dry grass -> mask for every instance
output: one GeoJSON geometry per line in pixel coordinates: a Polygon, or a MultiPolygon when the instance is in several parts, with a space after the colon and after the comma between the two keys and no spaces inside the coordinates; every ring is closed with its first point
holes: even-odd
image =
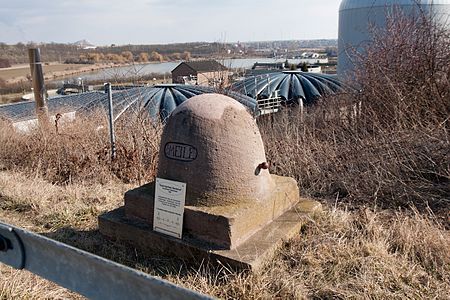
{"type": "Polygon", "coordinates": [[[216,277],[207,272],[194,273],[180,282],[198,288],[199,283],[204,292],[211,292],[211,284],[215,295],[223,298],[244,299],[266,299],[270,298],[287,299],[297,298],[330,299],[364,298],[379,299],[446,299],[450,280],[449,255],[447,250],[450,242],[449,234],[431,220],[418,214],[408,215],[381,212],[375,213],[369,210],[361,210],[355,213],[338,210],[333,210],[322,215],[318,215],[305,225],[300,235],[284,245],[276,257],[262,273],[250,275],[234,274],[224,271],[222,276],[216,277]],[[418,234],[414,238],[411,229],[418,230],[418,234]],[[189,283],[192,279],[196,284],[189,283]],[[418,243],[417,239],[424,239],[418,243]]]}
{"type": "MultiPolygon", "coordinates": [[[[331,207],[322,215],[313,216],[297,237],[287,242],[263,271],[255,274],[235,273],[225,268],[217,269],[207,266],[196,266],[176,258],[157,254],[150,257],[131,247],[106,240],[97,230],[97,216],[103,212],[122,205],[123,192],[154,177],[160,130],[144,122],[118,125],[118,157],[112,168],[109,159],[107,132],[96,123],[104,124],[101,116],[61,126],[58,131],[44,136],[38,129],[26,136],[4,128],[0,132],[1,162],[3,171],[0,171],[0,220],[14,224],[182,285],[217,297],[234,299],[301,298],[416,298],[445,299],[450,280],[449,232],[444,227],[442,220],[424,210],[420,213],[414,210],[378,210],[374,205],[370,186],[364,186],[376,178],[372,176],[363,180],[357,175],[379,158],[371,154],[374,147],[386,157],[380,167],[392,173],[405,162],[387,154],[392,147],[387,138],[381,144],[379,134],[341,143],[341,148],[336,146],[337,138],[328,138],[319,125],[324,120],[316,119],[315,131],[310,131],[311,135],[305,135],[306,129],[302,124],[292,126],[298,116],[286,113],[278,116],[276,122],[261,125],[269,155],[278,173],[297,177],[305,192],[318,193],[330,196],[347,191],[349,197],[373,208],[367,210],[353,205],[351,211],[331,207]],[[334,193],[326,189],[333,187],[336,177],[347,183],[354,181],[353,185],[335,186],[334,193]],[[358,148],[360,156],[350,154],[358,148]],[[342,169],[345,162],[353,168],[342,169]],[[373,148],[362,147],[369,141],[373,148]],[[141,128],[147,128],[143,137],[141,128]]],[[[3,299],[16,299],[75,298],[79,296],[26,272],[15,271],[1,265],[0,293],[3,299]]],[[[437,158],[442,138],[433,137],[425,140],[403,138],[402,153],[411,153],[411,145],[423,144],[433,151],[413,146],[413,150],[419,154],[437,158]]],[[[391,198],[379,191],[378,202],[386,204],[391,198]]],[[[379,175],[380,182],[386,181],[385,172],[379,175]]],[[[394,135],[390,140],[395,141],[403,135],[394,135]]],[[[350,129],[344,125],[334,130],[350,129]]],[[[311,111],[308,118],[316,115],[311,111]]]]}
{"type": "MultiPolygon", "coordinates": [[[[361,93],[324,100],[302,117],[293,109],[259,122],[272,172],[297,178],[302,194],[323,198],[328,207],[324,213],[312,216],[295,238],[286,242],[266,268],[257,274],[234,273],[224,267],[196,266],[176,258],[158,254],[147,256],[132,247],[106,240],[97,230],[97,215],[121,205],[124,191],[151,180],[155,175],[160,136],[160,128],[141,118],[131,118],[125,123],[117,124],[118,157],[110,163],[108,137],[104,117],[97,115],[68,124],[45,134],[36,130],[27,135],[16,133],[3,124],[0,129],[0,219],[177,283],[220,298],[241,299],[447,299],[450,288],[450,243],[449,225],[450,191],[450,142],[448,133],[450,101],[449,64],[429,64],[433,60],[423,59],[422,53],[446,58],[450,48],[447,32],[427,36],[438,39],[431,42],[414,34],[424,34],[424,30],[413,30],[406,34],[395,34],[396,30],[409,30],[418,24],[389,26],[390,37],[372,47],[357,79],[364,88],[361,93]],[[377,58],[385,51],[396,48],[402,50],[409,49],[411,55],[402,56],[402,60],[381,62],[377,58]],[[351,114],[353,105],[361,102],[363,109],[355,116],[351,114]],[[410,76],[412,67],[417,68],[417,76],[410,76]],[[389,47],[384,41],[389,41],[396,47],[389,47]]],[[[0,266],[0,299],[76,298],[77,296],[32,275],[0,266]]]]}
{"type": "Polygon", "coordinates": [[[322,108],[314,108],[305,116],[302,123],[297,115],[292,111],[276,115],[273,120],[260,120],[260,126],[265,142],[267,156],[274,172],[296,178],[304,195],[329,199],[334,202],[356,205],[366,204],[372,207],[392,208],[416,206],[422,210],[430,207],[434,211],[446,214],[450,205],[450,157],[449,153],[450,143],[447,127],[433,126],[396,129],[386,129],[378,128],[376,133],[365,130],[358,124],[348,123],[330,112],[326,121],[322,116],[322,108]]]}
{"type": "Polygon", "coordinates": [[[1,277],[0,286],[0,299],[75,299],[83,299],[82,297],[63,288],[53,283],[43,279],[27,271],[18,271],[8,267],[0,266],[0,273],[1,277]]]}
{"type": "Polygon", "coordinates": [[[18,133],[9,128],[7,124],[3,124],[0,133],[0,162],[3,168],[17,170],[26,171],[37,176],[40,175],[48,181],[59,184],[88,181],[89,182],[102,182],[117,178],[125,182],[142,182],[154,177],[159,144],[161,126],[152,124],[147,120],[143,120],[138,118],[128,119],[126,123],[116,123],[117,148],[117,158],[111,164],[108,126],[104,114],[95,113],[87,117],[79,117],[76,121],[53,128],[45,133],[37,128],[32,132],[25,134],[18,133]]]}
{"type": "Polygon", "coordinates": [[[0,175],[0,209],[5,212],[9,213],[13,221],[19,221],[24,226],[37,226],[38,231],[43,229],[53,231],[62,227],[75,226],[79,229],[90,229],[95,228],[96,223],[95,219],[99,212],[110,210],[121,205],[123,193],[133,186],[114,181],[108,182],[101,184],[89,183],[91,184],[72,184],[60,186],[48,182],[39,177],[34,176],[30,178],[22,173],[1,172],[0,175]],[[92,222],[86,223],[87,219],[92,222]],[[17,220],[13,218],[18,216],[17,220]]]}
{"type": "MultiPolygon", "coordinates": [[[[132,248],[106,240],[97,232],[97,216],[104,211],[121,205],[123,192],[132,187],[113,180],[102,185],[72,184],[59,187],[40,178],[30,177],[23,173],[0,171],[0,187],[2,203],[0,219],[89,251],[193,289],[222,298],[238,299],[339,298],[362,298],[383,299],[387,298],[446,299],[450,284],[450,234],[430,215],[421,214],[416,211],[375,211],[362,208],[353,212],[331,208],[322,215],[315,215],[305,224],[297,237],[285,243],[276,256],[262,272],[254,274],[235,273],[225,268],[215,269],[208,266],[195,266],[172,257],[157,255],[149,257],[132,248]]],[[[12,270],[2,265],[0,283],[2,299],[16,299],[77,298],[77,296],[29,273],[12,270]]]]}
{"type": "MultiPolygon", "coordinates": [[[[96,225],[96,218],[98,213],[119,206],[122,201],[121,195],[131,186],[112,182],[104,184],[79,185],[75,184],[62,186],[55,185],[35,176],[30,177],[20,173],[0,171],[0,221],[16,225],[52,237],[52,233],[71,228],[75,231],[93,230],[96,225]]],[[[0,268],[0,299],[79,299],[79,296],[27,272],[17,271],[3,265],[0,268]]],[[[55,238],[64,240],[64,236],[61,232],[56,234],[55,238]]]]}

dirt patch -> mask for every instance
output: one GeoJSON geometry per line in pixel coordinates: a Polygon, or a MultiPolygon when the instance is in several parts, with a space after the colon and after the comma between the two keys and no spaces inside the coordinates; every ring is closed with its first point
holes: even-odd
{"type": "MultiPolygon", "coordinates": [[[[91,72],[97,70],[111,67],[116,65],[112,64],[70,64],[50,63],[43,65],[44,79],[47,80],[70,75],[87,72],[91,72]]],[[[0,69],[0,79],[3,79],[8,84],[16,83],[22,81],[28,81],[27,76],[30,76],[30,70],[28,65],[22,65],[13,67],[10,68],[0,69]]]]}

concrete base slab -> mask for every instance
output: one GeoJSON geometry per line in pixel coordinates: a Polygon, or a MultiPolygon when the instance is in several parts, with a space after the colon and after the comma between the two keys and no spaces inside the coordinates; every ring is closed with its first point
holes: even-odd
{"type": "MultiPolygon", "coordinates": [[[[264,226],[272,221],[294,206],[299,202],[299,192],[296,181],[293,178],[270,175],[274,185],[270,192],[265,195],[265,198],[258,201],[245,201],[239,203],[208,207],[204,206],[185,206],[183,225],[183,236],[190,236],[196,239],[215,245],[216,249],[234,249],[264,226]]],[[[126,217],[130,219],[137,219],[153,227],[154,193],[154,182],[148,184],[126,192],[124,197],[125,203],[124,207],[126,217]]]]}
{"type": "Polygon", "coordinates": [[[123,207],[99,216],[99,228],[101,233],[112,239],[129,243],[141,251],[149,253],[161,252],[200,263],[204,261],[215,264],[222,264],[236,270],[248,270],[257,271],[272,257],[279,246],[285,241],[299,233],[301,227],[305,222],[309,213],[321,209],[320,203],[306,199],[284,213],[258,231],[234,249],[230,250],[216,249],[198,239],[188,236],[183,236],[183,239],[177,239],[153,231],[149,224],[141,220],[127,218],[123,207]]]}

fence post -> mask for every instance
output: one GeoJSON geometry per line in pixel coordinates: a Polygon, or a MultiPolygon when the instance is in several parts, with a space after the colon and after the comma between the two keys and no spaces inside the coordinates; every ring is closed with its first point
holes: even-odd
{"type": "Polygon", "coordinates": [[[105,86],[106,93],[108,94],[108,98],[109,118],[109,130],[110,134],[111,152],[111,160],[114,160],[116,157],[116,151],[115,136],[114,125],[113,104],[113,99],[112,94],[111,83],[106,83],[105,86]]]}
{"type": "Polygon", "coordinates": [[[299,100],[300,112],[300,119],[301,123],[304,123],[304,103],[302,98],[300,96],[299,100]]]}

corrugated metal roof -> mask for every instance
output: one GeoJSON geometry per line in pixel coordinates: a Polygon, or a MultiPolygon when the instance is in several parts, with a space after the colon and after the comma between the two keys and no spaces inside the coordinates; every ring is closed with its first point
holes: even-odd
{"type": "MultiPolygon", "coordinates": [[[[115,121],[127,112],[132,113],[148,112],[151,118],[155,120],[165,120],[176,107],[188,99],[196,95],[207,93],[216,93],[215,89],[211,87],[169,84],[150,87],[139,87],[113,92],[113,104],[115,121]]],[[[52,115],[59,113],[75,112],[85,114],[91,112],[96,109],[107,111],[109,102],[107,94],[100,92],[91,92],[50,98],[48,102],[49,113],[52,115]]],[[[34,101],[28,101],[0,106],[0,116],[13,122],[29,120],[36,118],[34,101]]],[[[256,113],[257,106],[255,100],[242,94],[230,91],[226,94],[235,99],[247,107],[252,113],[256,113]]]]}
{"type": "Polygon", "coordinates": [[[248,95],[250,97],[260,99],[268,98],[274,95],[274,91],[278,91],[278,96],[282,98],[284,104],[289,104],[297,102],[301,98],[307,104],[312,104],[318,98],[327,94],[332,94],[344,91],[343,85],[335,76],[297,71],[284,71],[282,72],[276,72],[250,77],[233,85],[232,90],[248,95]]]}
{"type": "MultiPolygon", "coordinates": [[[[61,114],[75,111],[93,101],[97,101],[101,98],[107,96],[103,93],[99,92],[90,92],[88,93],[76,94],[64,96],[60,96],[49,98],[47,102],[49,112],[51,115],[61,114]]],[[[23,101],[25,102],[11,103],[13,104],[0,105],[0,117],[15,122],[30,120],[36,118],[36,108],[35,101],[23,101]]]]}
{"type": "Polygon", "coordinates": [[[204,60],[202,61],[195,61],[183,62],[178,65],[172,72],[177,69],[180,65],[184,64],[188,66],[195,71],[200,72],[207,72],[220,71],[227,70],[227,68],[221,64],[214,60],[204,60]]]}
{"type": "Polygon", "coordinates": [[[421,5],[450,5],[450,0],[418,0],[420,1],[412,0],[343,0],[340,5],[340,11],[343,10],[355,9],[375,7],[385,6],[398,5],[416,5],[417,3],[421,5]]]}
{"type": "MultiPolygon", "coordinates": [[[[114,113],[115,121],[125,113],[133,113],[137,114],[143,111],[147,111],[153,120],[165,120],[175,108],[188,99],[196,95],[207,93],[215,93],[216,89],[209,87],[172,84],[160,85],[152,87],[143,87],[117,92],[113,94],[114,113]]],[[[234,92],[230,92],[226,94],[235,99],[247,107],[254,114],[257,108],[255,100],[244,95],[234,92]]],[[[97,108],[108,109],[108,98],[103,98],[98,101],[92,102],[79,110],[85,113],[97,108]]]]}

